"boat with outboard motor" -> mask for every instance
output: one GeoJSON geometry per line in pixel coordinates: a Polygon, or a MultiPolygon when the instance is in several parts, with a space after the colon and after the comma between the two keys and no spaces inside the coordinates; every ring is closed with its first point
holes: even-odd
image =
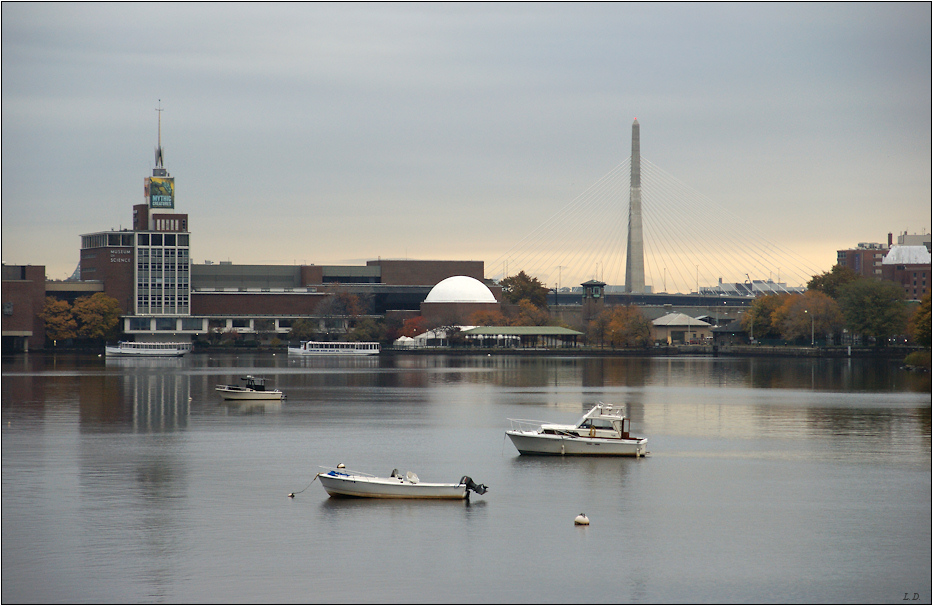
{"type": "Polygon", "coordinates": [[[599,402],[574,425],[557,424],[518,419],[509,419],[513,429],[505,431],[521,455],[579,455],[602,456],[631,456],[638,457],[647,455],[647,438],[632,437],[626,427],[625,408],[599,402]]]}
{"type": "Polygon", "coordinates": [[[360,472],[346,470],[342,464],[335,468],[322,467],[329,470],[316,475],[327,492],[332,497],[337,496],[406,499],[468,499],[471,491],[481,495],[485,494],[488,490],[485,485],[477,484],[468,476],[463,475],[459,483],[432,483],[420,481],[417,475],[410,471],[402,475],[395,469],[389,477],[379,477],[360,472]]]}
{"type": "Polygon", "coordinates": [[[258,378],[251,375],[247,375],[240,380],[245,381],[245,385],[217,385],[215,389],[221,396],[224,400],[280,400],[285,397],[282,391],[275,389],[269,389],[265,387],[265,378],[258,378]]]}

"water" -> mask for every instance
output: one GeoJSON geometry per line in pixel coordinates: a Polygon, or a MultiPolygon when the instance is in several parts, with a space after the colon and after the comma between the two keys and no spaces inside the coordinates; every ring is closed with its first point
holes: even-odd
{"type": "Polygon", "coordinates": [[[269,354],[191,355],[181,360],[113,361],[94,356],[30,355],[2,359],[2,602],[280,603],[285,602],[476,603],[723,603],[931,603],[931,401],[929,376],[911,375],[886,362],[850,360],[388,356],[362,360],[297,360],[269,354]],[[596,401],[626,404],[636,434],[649,438],[647,459],[521,458],[504,436],[508,417],[572,422],[596,401]],[[465,473],[491,490],[469,502],[406,502],[330,499],[313,477],[320,467],[339,464],[374,474],[413,470],[425,481],[456,481],[465,473]],[[248,373],[264,376],[289,396],[281,405],[223,404],[212,389],[248,373]],[[588,528],[573,525],[581,511],[592,520],[588,528]]]}

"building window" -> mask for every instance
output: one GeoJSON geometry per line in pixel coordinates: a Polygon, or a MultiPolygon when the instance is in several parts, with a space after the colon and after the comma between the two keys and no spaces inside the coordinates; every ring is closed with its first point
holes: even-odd
{"type": "Polygon", "coordinates": [[[147,318],[129,318],[129,330],[136,331],[144,331],[150,329],[150,320],[147,318]]]}

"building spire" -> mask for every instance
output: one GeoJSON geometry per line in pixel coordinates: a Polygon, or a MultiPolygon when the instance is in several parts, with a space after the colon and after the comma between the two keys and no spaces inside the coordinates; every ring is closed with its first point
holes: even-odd
{"type": "Polygon", "coordinates": [[[161,107],[161,99],[159,99],[158,107],[155,109],[158,113],[158,143],[155,152],[155,166],[153,170],[153,176],[167,176],[168,174],[164,166],[164,162],[163,151],[161,145],[161,112],[164,110],[161,107]]]}

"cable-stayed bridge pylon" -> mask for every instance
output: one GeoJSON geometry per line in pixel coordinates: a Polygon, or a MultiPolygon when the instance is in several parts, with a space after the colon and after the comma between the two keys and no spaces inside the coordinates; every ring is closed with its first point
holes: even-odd
{"type": "Polygon", "coordinates": [[[725,292],[747,284],[750,290],[781,292],[803,286],[820,271],[800,255],[772,241],[756,226],[684,184],[654,164],[637,154],[633,144],[633,155],[612,169],[497,258],[486,262],[486,273],[497,280],[523,271],[550,287],[575,287],[587,280],[596,279],[628,292],[638,292],[637,269],[634,280],[636,290],[625,287],[628,249],[634,254],[643,251],[644,292],[666,293],[725,292]],[[640,243],[636,234],[633,247],[632,222],[633,174],[638,176],[640,243]]]}

